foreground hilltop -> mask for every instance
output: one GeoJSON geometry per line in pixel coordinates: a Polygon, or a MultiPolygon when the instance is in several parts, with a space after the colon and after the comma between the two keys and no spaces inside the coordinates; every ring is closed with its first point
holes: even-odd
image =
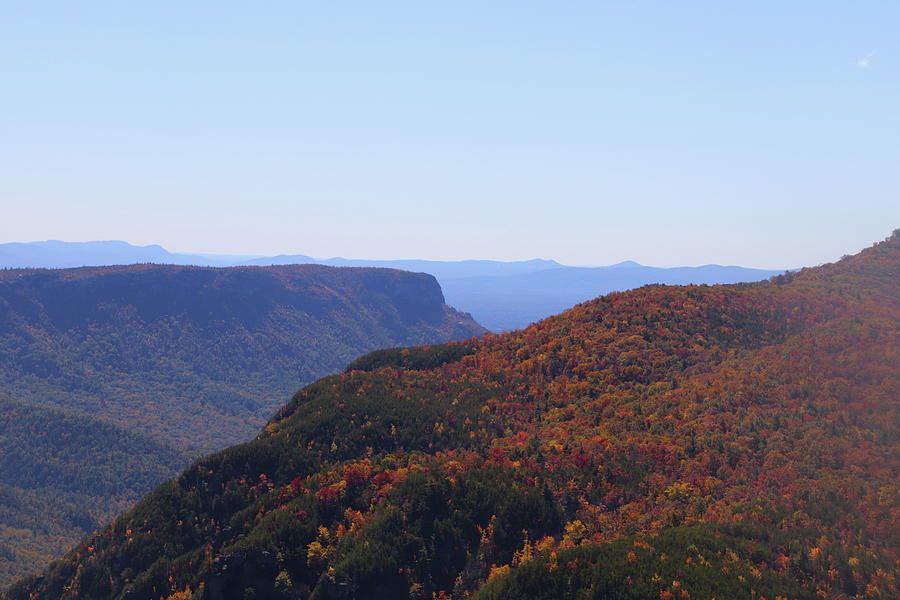
{"type": "Polygon", "coordinates": [[[466,343],[379,352],[359,359],[343,374],[325,378],[299,391],[255,440],[202,459],[94,537],[86,540],[41,575],[13,585],[6,598],[205,598],[509,598],[897,598],[898,351],[900,235],[842,261],[754,284],[674,287],[654,286],[598,298],[518,332],[466,343]]]}
{"type": "Polygon", "coordinates": [[[298,387],[341,369],[355,357],[378,348],[464,339],[485,331],[468,316],[445,305],[440,287],[432,276],[385,269],[343,269],[319,266],[252,267],[223,269],[174,266],[140,265],[52,270],[0,270],[0,586],[43,567],[86,534],[105,523],[199,455],[250,439],[298,387]]]}

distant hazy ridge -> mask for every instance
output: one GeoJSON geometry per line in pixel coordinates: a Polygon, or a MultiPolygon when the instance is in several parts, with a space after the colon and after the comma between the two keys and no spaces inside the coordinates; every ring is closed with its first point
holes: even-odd
{"type": "Polygon", "coordinates": [[[446,261],[411,260],[363,260],[339,258],[317,259],[302,254],[265,257],[170,253],[158,245],[140,247],[117,241],[74,243],[51,241],[0,245],[0,267],[71,267],[89,265],[156,263],[216,266],[251,265],[321,264],[334,266],[381,267],[428,273],[437,277],[449,305],[472,314],[476,321],[495,332],[520,328],[566,309],[573,305],[613,291],[623,291],[651,283],[674,284],[713,284],[758,281],[768,278],[782,271],[715,265],[669,268],[646,267],[630,260],[607,267],[570,267],[551,260],[537,260],[506,262],[486,260],[446,261]]]}

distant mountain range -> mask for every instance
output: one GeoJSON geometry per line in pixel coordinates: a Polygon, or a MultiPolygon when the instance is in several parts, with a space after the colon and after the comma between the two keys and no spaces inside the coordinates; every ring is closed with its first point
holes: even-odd
{"type": "MultiPolygon", "coordinates": [[[[200,454],[249,440],[293,391],[321,376],[339,371],[361,354],[386,347],[464,339],[486,332],[467,315],[445,306],[439,285],[431,275],[385,269],[340,269],[319,265],[222,268],[146,265],[0,271],[0,589],[14,577],[38,569],[83,535],[100,526],[200,454]]],[[[138,257],[125,246],[114,244],[120,257],[138,257]]]]}
{"type": "Polygon", "coordinates": [[[65,268],[89,266],[124,265],[144,263],[205,266],[232,266],[253,257],[234,257],[210,255],[172,253],[157,245],[137,246],[121,241],[67,242],[52,240],[36,242],[0,244],[0,268],[65,268]]]}
{"type": "Polygon", "coordinates": [[[476,321],[495,332],[518,329],[577,304],[612,291],[622,291],[650,284],[715,284],[759,281],[783,272],[734,266],[707,265],[695,267],[660,268],[644,266],[631,260],[604,267],[574,267],[543,259],[509,262],[486,260],[442,261],[416,260],[373,260],[336,258],[318,259],[302,254],[267,257],[254,256],[172,253],[157,245],[134,246],[122,241],[78,242],[40,242],[0,244],[0,268],[48,267],[53,268],[98,265],[145,263],[214,266],[311,264],[347,267],[381,267],[428,273],[438,279],[448,304],[471,314],[476,321]]]}
{"type": "Polygon", "coordinates": [[[440,279],[448,303],[471,313],[481,323],[493,331],[507,331],[517,329],[562,311],[574,305],[614,291],[623,291],[651,284],[683,285],[688,284],[720,284],[759,281],[775,276],[780,271],[774,271],[731,266],[708,265],[695,267],[655,268],[629,262],[607,267],[560,267],[502,276],[482,276],[440,279]]]}

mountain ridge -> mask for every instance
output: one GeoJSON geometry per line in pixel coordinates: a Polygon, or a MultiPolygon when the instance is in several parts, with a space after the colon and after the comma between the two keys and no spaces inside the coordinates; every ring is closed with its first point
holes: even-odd
{"type": "Polygon", "coordinates": [[[226,268],[142,265],[59,269],[0,270],[0,469],[0,543],[10,556],[0,555],[0,584],[45,565],[65,548],[132,504],[155,485],[176,474],[193,457],[250,439],[293,391],[323,375],[339,371],[360,354],[386,346],[441,342],[478,335],[485,331],[467,315],[448,307],[433,276],[385,269],[340,269],[321,265],[226,268]],[[32,423],[35,440],[18,427],[18,419],[32,423]],[[64,422],[97,438],[65,432],[64,422]],[[137,463],[122,448],[139,448],[137,463]],[[28,446],[31,442],[44,440],[50,445],[28,446]],[[68,456],[79,457],[79,464],[70,464],[68,456]]]}
{"type": "Polygon", "coordinates": [[[83,542],[42,575],[12,586],[7,598],[178,598],[229,600],[251,596],[279,598],[476,598],[567,597],[602,589],[609,596],[644,600],[655,598],[786,596],[793,598],[893,597],[897,595],[897,463],[900,235],[839,262],[783,275],[766,282],[727,285],[653,286],[605,295],[519,331],[458,344],[386,351],[361,359],[347,372],[320,380],[299,391],[252,442],[201,459],[176,479],[160,487],[101,534],[83,542]]]}
{"type": "MultiPolygon", "coordinates": [[[[177,381],[179,368],[195,371],[211,381],[241,386],[226,366],[229,360],[241,372],[250,369],[258,380],[264,374],[282,379],[281,394],[290,393],[300,381],[311,381],[323,372],[316,361],[324,361],[324,371],[337,371],[364,351],[417,338],[438,341],[467,337],[484,331],[467,316],[446,306],[441,289],[432,276],[385,269],[342,269],[318,265],[220,268],[140,264],[128,266],[86,267],[59,270],[37,269],[0,271],[0,332],[7,335],[0,375],[8,395],[22,377],[59,381],[59,394],[70,388],[89,392],[110,368],[143,376],[166,365],[165,360],[180,365],[167,377],[177,381]],[[115,339],[113,352],[93,338],[98,331],[115,339]],[[205,359],[210,352],[227,352],[227,361],[205,359]],[[320,347],[327,343],[334,347],[327,353],[320,347]]],[[[257,402],[259,398],[246,397],[245,402],[257,402]]]]}
{"type": "MultiPolygon", "coordinates": [[[[553,260],[539,259],[507,262],[488,260],[438,261],[420,260],[376,260],[335,258],[317,259],[304,255],[282,255],[274,257],[255,257],[171,254],[167,262],[206,264],[213,266],[246,265],[324,264],[332,266],[394,268],[415,272],[429,273],[438,279],[449,304],[473,315],[478,322],[494,331],[508,331],[524,327],[576,304],[613,291],[620,291],[654,283],[684,284],[689,283],[729,283],[761,280],[783,272],[734,266],[706,265],[695,267],[648,267],[632,261],[624,261],[610,266],[578,267],[563,265],[553,260]]],[[[69,246],[64,258],[70,262],[78,262],[71,257],[81,245],[69,246]]],[[[4,245],[0,245],[0,266],[14,264],[4,259],[4,245]]],[[[159,256],[144,256],[143,262],[159,262],[159,256]]],[[[131,262],[142,262],[135,257],[131,262]]],[[[134,252],[141,250],[132,246],[134,252]]]]}

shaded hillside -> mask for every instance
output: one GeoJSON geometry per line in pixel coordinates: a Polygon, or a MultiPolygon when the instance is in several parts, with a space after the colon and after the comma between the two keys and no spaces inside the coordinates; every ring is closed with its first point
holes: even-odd
{"type": "Polygon", "coordinates": [[[87,534],[107,523],[149,491],[159,482],[176,474],[188,460],[185,454],[133,432],[100,420],[41,407],[23,405],[0,398],[0,550],[0,581],[11,581],[12,577],[41,568],[87,534]]]}
{"type": "Polygon", "coordinates": [[[153,492],[102,533],[82,543],[40,576],[16,584],[6,598],[203,598],[208,600],[254,598],[546,598],[897,598],[898,446],[900,235],[887,241],[838,263],[755,284],[675,287],[652,286],[591,301],[520,331],[460,345],[381,352],[357,362],[350,371],[323,379],[299,391],[254,441],[208,456],[153,492]]]}
{"type": "Polygon", "coordinates": [[[222,269],[142,265],[61,270],[0,271],[0,388],[7,396],[99,416],[127,427],[140,427],[140,433],[182,448],[209,451],[250,438],[287,396],[302,384],[341,369],[358,355],[381,347],[438,342],[470,337],[484,331],[468,317],[445,306],[440,288],[431,276],[380,269],[343,269],[315,266],[222,269]]]}
{"type": "Polygon", "coordinates": [[[320,266],[218,269],[143,265],[62,270],[0,270],[0,431],[0,562],[0,586],[39,567],[188,464],[189,457],[250,439],[294,390],[320,376],[341,370],[358,355],[381,347],[445,341],[478,335],[484,330],[467,316],[444,305],[440,288],[432,276],[382,269],[340,269],[320,266]]]}

